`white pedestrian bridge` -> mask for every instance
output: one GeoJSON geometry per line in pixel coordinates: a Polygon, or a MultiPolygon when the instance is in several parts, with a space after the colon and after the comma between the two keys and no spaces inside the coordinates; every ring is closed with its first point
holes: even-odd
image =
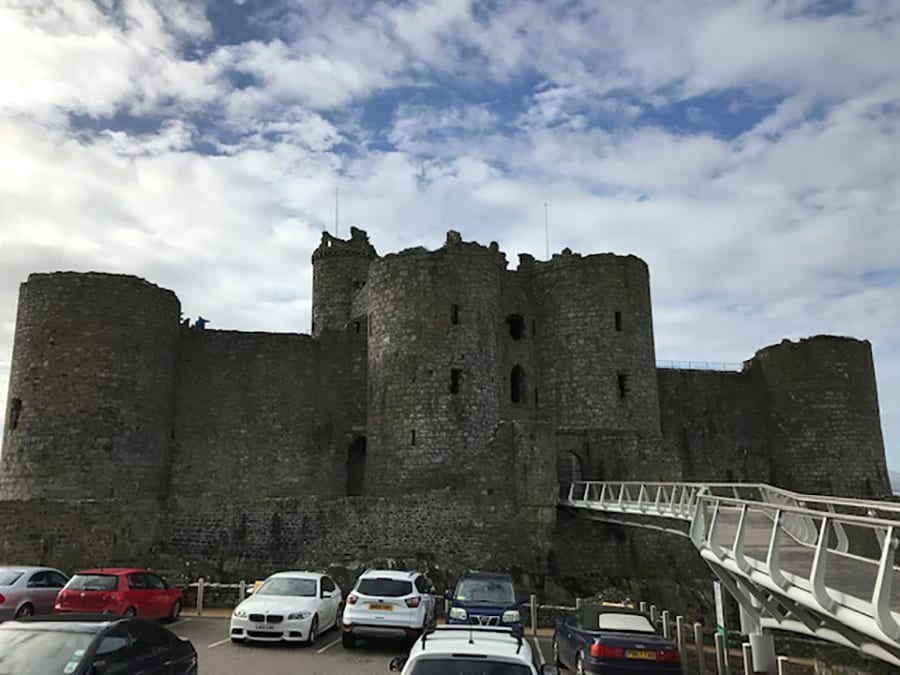
{"type": "Polygon", "coordinates": [[[743,619],[757,632],[761,629],[780,629],[808,634],[854,648],[900,667],[900,584],[896,554],[900,532],[900,503],[799,494],[763,484],[723,483],[574,482],[559,504],[578,515],[605,522],[654,529],[688,537],[723,585],[740,605],[743,619]]]}

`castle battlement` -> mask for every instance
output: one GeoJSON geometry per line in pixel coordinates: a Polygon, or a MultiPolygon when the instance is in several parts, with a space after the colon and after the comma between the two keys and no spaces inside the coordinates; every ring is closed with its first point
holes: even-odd
{"type": "MultiPolygon", "coordinates": [[[[176,554],[216,560],[220,568],[260,564],[290,553],[312,563],[333,557],[348,546],[359,559],[388,552],[434,559],[459,527],[477,528],[486,548],[474,550],[467,562],[481,567],[491,555],[507,561],[550,548],[559,532],[555,504],[558,483],[576,479],[741,480],[770,483],[802,491],[865,496],[887,494],[888,487],[870,344],[857,339],[823,336],[761,348],[739,373],[657,370],[648,266],[634,255],[559,253],[544,261],[522,253],[513,271],[495,241],[484,247],[451,230],[440,249],[413,248],[380,256],[364,231],[353,228],[348,240],[325,233],[313,256],[312,334],[190,329],[180,323],[180,304],[174,292],[129,275],[69,272],[32,275],[21,285],[0,469],[0,504],[91,504],[63,509],[67,517],[81,514],[101,530],[103,504],[114,503],[135,532],[133,550],[109,531],[110,551],[146,551],[147,541],[176,554]],[[396,542],[359,526],[389,517],[396,542]],[[346,542],[319,528],[319,521],[356,534],[346,542]],[[416,530],[414,516],[434,529],[424,540],[408,535],[416,530]]],[[[27,518],[25,506],[9,506],[11,527],[27,518]]],[[[73,559],[91,547],[74,542],[73,559]]]]}

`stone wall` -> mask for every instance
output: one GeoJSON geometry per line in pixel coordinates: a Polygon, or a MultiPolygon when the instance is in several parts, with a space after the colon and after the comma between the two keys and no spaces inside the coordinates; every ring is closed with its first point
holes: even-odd
{"type": "Polygon", "coordinates": [[[268,499],[310,494],[325,498],[347,494],[347,452],[354,439],[354,430],[365,430],[365,401],[364,336],[349,332],[329,334],[329,341],[318,341],[307,335],[251,333],[184,329],[181,338],[174,438],[175,458],[170,480],[170,494],[179,504],[191,500],[210,500],[215,503],[241,497],[268,499]]]}
{"type": "Polygon", "coordinates": [[[541,378],[541,418],[563,429],[603,428],[659,434],[659,414],[648,273],[645,263],[637,258],[606,254],[583,257],[569,253],[554,256],[550,262],[534,263],[531,267],[536,323],[535,337],[541,378]]]}
{"type": "Polygon", "coordinates": [[[104,499],[137,495],[155,497],[163,495],[170,458],[180,306],[175,294],[135,277],[95,273],[33,274],[21,285],[9,387],[9,410],[4,431],[0,484],[0,498],[71,498],[104,499]]]}
{"type": "Polygon", "coordinates": [[[161,503],[151,500],[34,500],[0,500],[0,564],[50,565],[69,573],[81,569],[98,566],[135,565],[154,565],[161,550],[161,503]]]}
{"type": "Polygon", "coordinates": [[[773,480],[767,406],[758,379],[747,373],[660,369],[658,373],[661,419],[663,438],[662,450],[666,455],[677,457],[681,470],[673,480],[769,482],[773,480]]]}

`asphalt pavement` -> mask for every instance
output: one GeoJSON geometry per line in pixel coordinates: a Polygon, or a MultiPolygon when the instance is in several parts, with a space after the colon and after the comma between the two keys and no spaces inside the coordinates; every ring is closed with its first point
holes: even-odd
{"type": "MultiPolygon", "coordinates": [[[[408,646],[398,642],[362,642],[350,650],[342,648],[339,630],[332,629],[319,636],[314,645],[256,643],[232,644],[228,636],[229,620],[221,618],[201,618],[187,617],[167,627],[177,635],[190,639],[198,653],[199,675],[244,675],[257,672],[274,675],[388,675],[390,659],[407,654],[408,646]]],[[[549,638],[529,638],[539,666],[550,653],[551,643],[549,638]]]]}

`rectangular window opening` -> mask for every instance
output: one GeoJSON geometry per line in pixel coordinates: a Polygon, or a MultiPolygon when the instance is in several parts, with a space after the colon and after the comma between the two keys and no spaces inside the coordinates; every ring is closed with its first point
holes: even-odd
{"type": "Polygon", "coordinates": [[[460,369],[451,369],[451,375],[450,394],[456,394],[459,392],[459,388],[462,370],[460,369]]]}
{"type": "Polygon", "coordinates": [[[459,304],[451,304],[451,322],[454,326],[459,324],[459,304]]]}
{"type": "Polygon", "coordinates": [[[539,402],[538,394],[538,390],[536,387],[534,390],[534,401],[535,407],[537,407],[539,402]]]}
{"type": "Polygon", "coordinates": [[[628,392],[627,381],[627,375],[623,373],[618,373],[618,381],[619,399],[625,399],[628,392]]]}
{"type": "Polygon", "coordinates": [[[536,321],[534,320],[533,319],[531,329],[532,327],[532,336],[536,335],[536,321]]]}
{"type": "Polygon", "coordinates": [[[416,443],[416,430],[412,428],[411,433],[411,445],[415,445],[416,443]]]}
{"type": "Polygon", "coordinates": [[[621,311],[615,311],[615,331],[622,331],[622,315],[621,311]]]}

